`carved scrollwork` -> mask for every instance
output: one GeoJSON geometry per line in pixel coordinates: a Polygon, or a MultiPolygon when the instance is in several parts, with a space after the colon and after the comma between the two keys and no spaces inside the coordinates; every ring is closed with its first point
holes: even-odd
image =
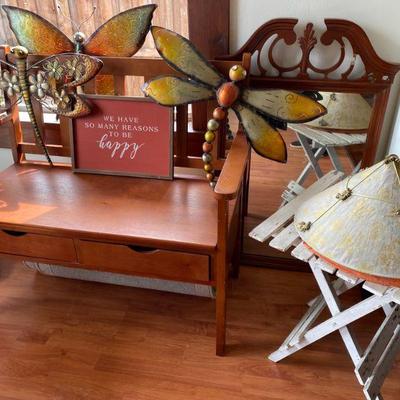
{"type": "MultiPolygon", "coordinates": [[[[372,83],[377,83],[389,86],[400,68],[400,65],[388,63],[378,56],[364,30],[356,24],[350,21],[338,19],[325,19],[326,31],[318,38],[312,23],[307,24],[302,35],[298,36],[294,29],[298,22],[298,19],[276,19],[268,22],[260,27],[249,39],[242,48],[232,55],[222,58],[227,59],[240,59],[244,53],[250,53],[255,57],[254,64],[256,71],[252,72],[252,76],[285,78],[289,77],[297,79],[315,79],[372,83]],[[321,45],[330,47],[331,53],[335,50],[337,54],[329,65],[324,67],[315,65],[312,57],[316,52],[316,47],[321,45]],[[277,48],[283,49],[293,47],[297,42],[299,55],[294,64],[289,66],[284,66],[281,61],[276,58],[275,53],[277,48]],[[362,70],[355,73],[356,64],[360,64],[358,70],[362,70]],[[274,76],[270,73],[274,69],[274,76]]],[[[285,50],[280,50],[280,59],[286,62],[294,56],[285,56],[285,50]]],[[[323,59],[321,64],[327,64],[323,59]]],[[[325,52],[319,57],[324,56],[325,52]]]]}

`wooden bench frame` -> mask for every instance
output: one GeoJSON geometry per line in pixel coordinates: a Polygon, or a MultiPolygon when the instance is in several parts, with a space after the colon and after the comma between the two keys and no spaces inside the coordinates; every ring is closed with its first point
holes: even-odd
{"type": "MultiPolygon", "coordinates": [[[[210,189],[210,201],[217,207],[217,242],[215,248],[206,252],[210,259],[210,279],[204,283],[216,288],[216,355],[224,355],[226,336],[226,318],[227,284],[229,273],[229,265],[232,264],[232,275],[237,275],[242,238],[244,204],[247,200],[248,177],[250,149],[244,134],[239,129],[226,157],[226,147],[224,131],[222,127],[213,150],[215,168],[221,172],[214,192],[210,189]]],[[[115,94],[125,94],[125,76],[143,76],[145,80],[157,75],[168,74],[179,75],[160,59],[106,57],[102,59],[104,66],[101,73],[105,75],[112,75],[115,94]]],[[[203,168],[201,157],[195,157],[188,152],[188,106],[178,106],[176,110],[175,149],[175,167],[203,168]]],[[[10,134],[12,153],[16,165],[32,165],[32,161],[27,160],[27,155],[41,153],[32,139],[27,140],[22,130],[16,105],[10,112],[11,117],[10,134]]],[[[0,231],[11,233],[10,240],[16,240],[15,234],[24,234],[28,233],[52,235],[59,235],[58,231],[39,226],[34,228],[26,224],[23,219],[11,223],[0,214],[0,231]]],[[[59,142],[46,145],[51,156],[70,157],[71,150],[67,119],[61,117],[59,127],[59,142]]],[[[6,249],[0,252],[21,259],[42,262],[51,262],[47,259],[6,249]]],[[[233,61],[215,61],[214,64],[222,73],[227,74],[231,66],[238,63],[233,61]]],[[[82,238],[82,230],[79,225],[68,231],[68,236],[74,239],[75,247],[82,238]]],[[[178,244],[172,241],[160,242],[160,248],[179,252],[183,250],[178,244]]],[[[45,139],[48,126],[43,122],[41,105],[35,104],[36,111],[45,139]]],[[[69,267],[84,268],[79,262],[63,263],[55,260],[51,261],[69,267]]],[[[115,236],[105,237],[104,235],[95,240],[108,243],[115,243],[115,236]]],[[[95,86],[93,81],[84,86],[85,93],[95,93],[95,86]]],[[[216,104],[214,101],[207,101],[207,108],[209,117],[216,104]]],[[[130,245],[132,238],[121,238],[121,244],[130,245]]],[[[134,245],[146,246],[146,239],[133,242],[134,245]]],[[[249,58],[246,54],[243,58],[243,64],[248,68],[249,58]]],[[[38,61],[39,56],[30,56],[29,61],[32,63],[38,61]]],[[[64,168],[69,165],[56,164],[56,168],[64,168]]],[[[2,58],[7,57],[7,48],[4,48],[2,58]]],[[[96,175],[89,175],[89,179],[95,181],[96,175]]],[[[130,274],[128,267],[121,273],[130,274]]],[[[57,127],[51,126],[52,130],[57,131],[57,127]]],[[[12,174],[15,167],[9,167],[12,174]]],[[[147,276],[144,272],[140,276],[147,276]]],[[[153,273],[149,277],[156,277],[153,273]]],[[[16,202],[21,200],[15,197],[16,202]]],[[[170,279],[177,280],[176,276],[170,279]]],[[[38,165],[44,163],[34,162],[38,165]]],[[[209,185],[204,180],[204,185],[209,185]]],[[[0,175],[0,181],[4,175],[0,175]]]]}

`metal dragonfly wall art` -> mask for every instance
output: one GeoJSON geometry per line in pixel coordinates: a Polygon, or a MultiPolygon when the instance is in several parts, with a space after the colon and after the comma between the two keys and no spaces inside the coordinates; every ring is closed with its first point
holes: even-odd
{"type": "Polygon", "coordinates": [[[211,152],[220,121],[226,119],[228,109],[232,109],[237,116],[252,148],[263,157],[280,162],[287,162],[287,151],[285,143],[276,126],[283,127],[288,123],[300,123],[312,120],[326,113],[326,108],[310,97],[301,94],[281,89],[261,90],[254,90],[240,87],[238,83],[246,78],[247,71],[240,65],[233,66],[229,72],[230,81],[200,54],[189,40],[174,32],[160,27],[153,26],[151,30],[157,50],[163,59],[177,71],[184,74],[186,78],[171,76],[160,76],[146,82],[142,88],[144,93],[160,104],[166,106],[174,106],[212,99],[216,99],[219,105],[213,112],[213,118],[208,121],[203,148],[203,154],[204,168],[211,186],[215,187],[215,172],[213,168],[211,152]]]}
{"type": "Polygon", "coordinates": [[[74,52],[97,56],[106,56],[129,57],[135,54],[142,46],[149,30],[153,14],[158,5],[151,4],[129,9],[114,16],[102,25],[87,39],[80,30],[83,24],[91,18],[96,10],[93,6],[93,13],[79,25],[62,13],[60,4],[58,8],[60,15],[70,21],[75,30],[72,41],[54,25],[40,16],[28,10],[12,6],[2,6],[8,18],[11,29],[17,38],[18,44],[27,48],[29,53],[45,55],[74,52]]]}
{"type": "Polygon", "coordinates": [[[96,58],[81,54],[62,54],[48,57],[29,67],[27,65],[28,50],[22,46],[11,47],[11,54],[15,60],[15,65],[1,60],[2,70],[0,77],[0,88],[4,93],[6,100],[4,109],[7,110],[22,98],[23,98],[32,124],[36,141],[44,153],[48,162],[52,165],[51,159],[43,139],[33,108],[32,99],[37,100],[51,111],[59,115],[74,118],[86,115],[90,112],[90,108],[86,101],[76,93],[75,88],[85,83],[94,77],[102,67],[102,62],[96,58]]]}
{"type": "MultiPolygon", "coordinates": [[[[15,57],[15,65],[7,64],[8,69],[1,74],[0,86],[5,92],[6,96],[13,100],[16,95],[23,97],[33,126],[36,140],[44,152],[49,163],[52,164],[50,157],[42,138],[32,106],[32,97],[41,102],[45,107],[58,114],[74,118],[90,113],[90,107],[76,92],[75,88],[93,78],[100,69],[102,65],[101,61],[88,55],[129,57],[136,53],[141,47],[149,30],[153,13],[157,6],[151,4],[127,10],[111,18],[102,25],[86,40],[85,35],[80,30],[81,26],[94,14],[95,6],[92,14],[79,25],[71,20],[75,30],[72,41],[54,25],[40,16],[28,10],[12,6],[2,6],[8,18],[11,29],[15,35],[20,46],[13,48],[11,52],[15,57]],[[27,62],[28,53],[51,56],[30,67],[34,73],[28,75],[27,62]]],[[[62,7],[58,6],[60,13],[62,7]]]]}

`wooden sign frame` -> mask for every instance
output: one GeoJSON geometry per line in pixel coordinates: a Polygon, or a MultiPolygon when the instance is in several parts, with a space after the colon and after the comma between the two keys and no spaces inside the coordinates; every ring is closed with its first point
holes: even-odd
{"type": "MultiPolygon", "coordinates": [[[[116,171],[109,169],[85,168],[78,165],[77,155],[76,124],[80,119],[69,119],[69,132],[71,147],[71,154],[72,168],[73,172],[82,173],[89,173],[107,175],[125,176],[147,178],[171,180],[173,179],[174,171],[174,152],[173,148],[174,118],[173,108],[169,109],[158,105],[149,99],[144,97],[120,96],[96,95],[81,95],[90,102],[98,100],[105,100],[143,103],[147,103],[161,107],[169,113],[170,124],[168,132],[169,132],[169,157],[168,174],[163,175],[148,173],[124,171],[116,171]]],[[[79,118],[90,118],[91,114],[86,117],[79,118]]]]}

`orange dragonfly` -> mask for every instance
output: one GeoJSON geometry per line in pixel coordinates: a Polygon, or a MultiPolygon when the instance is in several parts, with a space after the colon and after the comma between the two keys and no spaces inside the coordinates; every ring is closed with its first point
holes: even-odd
{"type": "MultiPolygon", "coordinates": [[[[72,41],[54,25],[42,17],[28,10],[13,6],[5,5],[1,7],[7,15],[10,26],[16,37],[19,45],[24,46],[31,54],[50,55],[71,52],[76,52],[96,56],[106,56],[129,57],[135,54],[142,46],[151,24],[152,17],[157,5],[151,4],[129,9],[114,16],[102,25],[87,39],[80,29],[83,23],[79,25],[70,20],[76,31],[73,36],[72,41]]],[[[93,12],[97,9],[93,7],[93,12]]]]}

